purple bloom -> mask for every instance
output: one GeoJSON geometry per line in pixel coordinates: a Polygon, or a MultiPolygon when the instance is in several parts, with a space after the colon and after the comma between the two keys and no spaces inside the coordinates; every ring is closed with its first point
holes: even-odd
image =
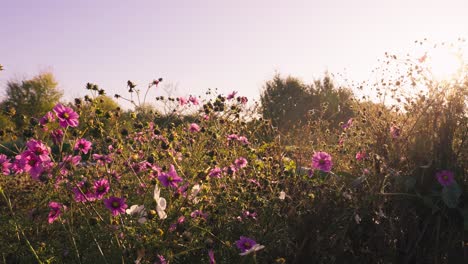
{"type": "Polygon", "coordinates": [[[95,196],[91,191],[91,184],[88,182],[82,181],[77,184],[77,187],[74,187],[73,190],[72,190],[75,196],[74,198],[76,202],[84,202],[93,201],[95,200],[95,196]]]}
{"type": "Polygon", "coordinates": [[[252,239],[247,237],[241,236],[240,239],[235,242],[236,246],[241,250],[241,253],[243,253],[249,250],[255,245],[258,243],[252,239]]]}
{"type": "Polygon", "coordinates": [[[455,182],[454,177],[454,173],[451,171],[447,170],[443,170],[436,173],[436,176],[439,183],[444,186],[449,186],[455,182]]]}
{"type": "Polygon", "coordinates": [[[230,100],[234,98],[237,93],[237,91],[234,91],[230,93],[227,95],[227,100],[230,100]]]}
{"type": "Polygon", "coordinates": [[[163,258],[165,257],[161,255],[157,255],[158,259],[159,259],[159,263],[157,262],[154,264],[167,264],[167,262],[165,258],[163,258]]]}
{"type": "Polygon", "coordinates": [[[238,141],[240,142],[244,145],[248,145],[250,143],[246,137],[244,136],[239,136],[238,141]]]}
{"type": "Polygon", "coordinates": [[[106,164],[106,163],[110,163],[112,162],[112,158],[108,155],[93,154],[92,156],[94,160],[96,160],[98,164],[102,166],[106,164]]]}
{"type": "Polygon", "coordinates": [[[209,249],[208,253],[209,257],[209,263],[212,264],[216,264],[216,261],[214,255],[214,251],[213,249],[209,249]]]}
{"type": "Polygon", "coordinates": [[[161,174],[158,178],[159,181],[166,187],[170,186],[176,188],[178,187],[177,183],[182,181],[182,178],[178,176],[173,165],[170,165],[170,168],[168,172],[166,173],[161,173],[161,174]]]}
{"type": "Polygon", "coordinates": [[[198,210],[193,211],[190,215],[192,218],[196,218],[200,217],[204,219],[206,219],[208,215],[209,214],[202,212],[204,211],[198,210]]]}
{"type": "Polygon", "coordinates": [[[236,158],[235,163],[236,167],[241,168],[242,168],[246,167],[248,162],[247,161],[245,158],[241,157],[237,159],[236,158]]]}
{"type": "Polygon", "coordinates": [[[66,107],[60,104],[57,104],[53,109],[57,116],[58,117],[60,126],[64,128],[69,127],[67,126],[73,127],[77,127],[79,123],[78,118],[80,117],[79,116],[72,108],[66,107]]]}
{"type": "Polygon", "coordinates": [[[69,171],[81,161],[81,156],[76,156],[66,155],[63,160],[60,164],[60,173],[63,175],[67,175],[69,171]]]}
{"type": "Polygon", "coordinates": [[[127,205],[124,198],[120,198],[112,196],[108,199],[104,199],[104,203],[107,208],[111,211],[113,216],[116,216],[120,214],[125,214],[125,208],[126,210],[128,206],[127,205]]]}
{"type": "Polygon", "coordinates": [[[396,125],[392,125],[390,129],[390,131],[392,138],[396,139],[396,138],[400,137],[401,133],[401,129],[397,126],[396,125]]]}
{"type": "Polygon", "coordinates": [[[50,151],[50,149],[42,142],[41,141],[32,139],[26,143],[26,145],[30,153],[31,153],[38,157],[40,161],[49,161],[50,159],[49,155],[50,151]]]}
{"type": "Polygon", "coordinates": [[[236,134],[231,134],[227,136],[228,141],[237,140],[238,140],[238,135],[236,134]]]}
{"type": "Polygon", "coordinates": [[[87,154],[91,149],[92,143],[83,138],[81,138],[75,143],[74,150],[77,150],[83,153],[83,154],[87,154]]]}
{"type": "Polygon", "coordinates": [[[66,207],[59,203],[55,202],[51,202],[50,201],[49,206],[51,210],[48,215],[48,223],[50,224],[54,222],[62,213],[63,212],[61,211],[66,209],[66,207]]]}
{"type": "Polygon", "coordinates": [[[50,111],[46,113],[39,121],[40,124],[43,125],[47,125],[45,124],[50,123],[54,121],[55,121],[55,117],[53,113],[53,112],[50,111]]]}
{"type": "Polygon", "coordinates": [[[345,130],[351,127],[353,123],[353,118],[351,118],[345,123],[347,124],[343,124],[342,127],[344,130],[345,130]]]}
{"type": "Polygon", "coordinates": [[[177,98],[179,102],[179,105],[182,106],[188,103],[188,100],[184,97],[179,97],[177,98]]]}
{"type": "Polygon", "coordinates": [[[12,167],[12,163],[10,163],[10,161],[5,154],[0,154],[0,165],[1,165],[0,169],[1,169],[3,174],[5,175],[9,175],[10,173],[10,168],[12,167]]]}
{"type": "Polygon", "coordinates": [[[93,187],[94,191],[94,195],[95,199],[100,200],[102,199],[104,195],[108,193],[110,189],[109,183],[107,179],[102,179],[95,181],[93,187]]]}
{"type": "Polygon", "coordinates": [[[366,156],[366,152],[364,151],[361,151],[357,152],[355,157],[357,161],[358,160],[359,161],[363,160],[366,156]]]}
{"type": "Polygon", "coordinates": [[[312,158],[312,166],[314,169],[318,169],[323,171],[326,172],[330,172],[333,164],[331,156],[328,153],[320,151],[321,152],[315,152],[312,158]]]}
{"type": "Polygon", "coordinates": [[[248,98],[244,96],[239,97],[237,98],[238,102],[239,102],[245,105],[248,101],[248,98]]]}
{"type": "Polygon", "coordinates": [[[201,129],[200,128],[198,124],[194,123],[192,123],[191,125],[190,123],[189,130],[189,131],[193,133],[194,132],[200,132],[201,129]]]}
{"type": "Polygon", "coordinates": [[[213,168],[211,171],[210,171],[208,175],[210,176],[208,177],[215,178],[221,178],[221,176],[222,170],[218,167],[213,168]]]}
{"type": "Polygon", "coordinates": [[[198,105],[199,103],[197,98],[193,96],[191,96],[190,95],[189,100],[193,105],[198,105]]]}
{"type": "Polygon", "coordinates": [[[63,140],[64,134],[64,133],[61,129],[57,129],[53,131],[52,131],[50,135],[54,144],[57,145],[61,144],[63,140]]]}

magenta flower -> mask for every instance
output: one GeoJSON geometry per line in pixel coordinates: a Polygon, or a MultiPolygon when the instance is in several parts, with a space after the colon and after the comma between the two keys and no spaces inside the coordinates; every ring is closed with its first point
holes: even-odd
{"type": "Polygon", "coordinates": [[[49,147],[48,147],[42,142],[41,141],[32,139],[33,140],[28,141],[26,145],[30,153],[31,153],[38,157],[40,161],[49,161],[50,159],[49,155],[50,151],[49,147]]]}
{"type": "Polygon", "coordinates": [[[69,171],[73,169],[76,165],[78,165],[81,160],[81,156],[76,156],[66,155],[63,160],[60,164],[60,173],[63,175],[67,175],[69,171]]]}
{"type": "Polygon", "coordinates": [[[42,125],[46,125],[48,123],[54,122],[55,120],[55,114],[54,116],[53,112],[50,111],[46,113],[39,121],[40,124],[42,125]]]}
{"type": "Polygon", "coordinates": [[[198,210],[193,211],[190,215],[192,218],[196,218],[200,217],[204,219],[206,219],[208,215],[209,214],[202,212],[204,211],[198,210]]]}
{"type": "Polygon", "coordinates": [[[451,171],[447,170],[443,170],[436,173],[436,176],[439,183],[444,186],[449,186],[455,182],[454,177],[454,173],[451,171]]]}
{"type": "Polygon", "coordinates": [[[77,150],[83,153],[83,154],[87,154],[92,147],[92,143],[83,138],[81,138],[75,143],[74,150],[77,150]]]}
{"type": "Polygon", "coordinates": [[[178,176],[178,175],[173,165],[170,165],[170,168],[168,172],[166,173],[162,173],[160,174],[162,175],[158,176],[158,180],[166,187],[170,186],[175,188],[179,187],[177,183],[182,181],[182,178],[178,176]]]}
{"type": "Polygon", "coordinates": [[[396,139],[396,138],[400,137],[401,133],[401,129],[397,126],[396,125],[392,125],[390,129],[390,131],[392,138],[396,139]]]}
{"type": "Polygon", "coordinates": [[[321,152],[315,152],[312,158],[312,166],[314,169],[318,169],[323,171],[326,172],[330,172],[333,164],[331,156],[328,153],[320,151],[321,152]]]}
{"type": "Polygon", "coordinates": [[[159,262],[154,263],[156,264],[166,264],[168,263],[164,257],[164,256],[158,254],[157,256],[159,260],[159,262]]]}
{"type": "Polygon", "coordinates": [[[355,157],[357,161],[358,160],[359,161],[363,160],[366,156],[366,152],[364,151],[361,151],[357,152],[355,157]]]}
{"type": "Polygon", "coordinates": [[[213,168],[209,173],[208,176],[212,178],[221,178],[221,176],[222,170],[218,167],[213,168]]]}
{"type": "Polygon", "coordinates": [[[214,255],[214,251],[213,249],[209,249],[208,253],[209,259],[209,264],[216,264],[215,256],[214,255]]]}
{"type": "Polygon", "coordinates": [[[191,125],[190,123],[189,130],[189,131],[193,133],[194,132],[200,132],[201,129],[200,128],[198,124],[194,123],[192,123],[191,125]]]}
{"type": "Polygon", "coordinates": [[[345,130],[351,127],[353,123],[353,118],[350,118],[346,123],[342,125],[342,128],[345,130]]]}
{"type": "Polygon", "coordinates": [[[227,136],[227,140],[230,141],[234,140],[238,140],[238,138],[239,138],[237,134],[231,134],[227,136]]]}
{"type": "Polygon", "coordinates": [[[64,135],[64,132],[60,129],[55,129],[57,130],[53,130],[50,134],[50,138],[51,137],[54,144],[56,145],[60,145],[62,143],[64,135]]]}
{"type": "Polygon", "coordinates": [[[248,98],[244,96],[239,97],[237,98],[238,102],[239,102],[245,105],[248,101],[248,98]]]}
{"type": "Polygon", "coordinates": [[[126,210],[128,206],[125,202],[125,199],[112,196],[108,199],[104,199],[104,203],[106,207],[110,210],[113,216],[116,216],[120,214],[125,214],[125,208],[126,210]]]}
{"type": "Polygon", "coordinates": [[[9,175],[10,173],[10,168],[12,167],[12,163],[10,163],[10,161],[5,154],[0,154],[0,162],[2,173],[5,175],[9,175]]]}
{"type": "Polygon", "coordinates": [[[234,91],[230,93],[227,95],[227,100],[231,100],[231,99],[235,98],[235,96],[237,93],[237,91],[234,91]]]}
{"type": "Polygon", "coordinates": [[[246,167],[248,162],[247,161],[245,158],[241,157],[237,159],[236,158],[235,163],[236,167],[241,168],[242,168],[246,167]]]}
{"type": "Polygon", "coordinates": [[[51,210],[48,215],[48,223],[50,224],[54,222],[62,213],[62,210],[66,210],[66,207],[59,203],[55,202],[51,202],[50,201],[49,206],[51,210]]]}
{"type": "Polygon", "coordinates": [[[106,163],[110,163],[112,162],[112,158],[108,155],[93,154],[92,156],[94,160],[96,160],[98,164],[102,166],[106,164],[106,163]]]}
{"type": "Polygon", "coordinates": [[[240,239],[235,242],[236,246],[242,251],[240,252],[244,252],[248,250],[258,243],[252,239],[247,237],[241,236],[240,239]]]}
{"type": "Polygon", "coordinates": [[[94,193],[94,197],[96,200],[100,200],[109,192],[110,188],[109,183],[107,179],[101,179],[96,181],[95,181],[93,185],[94,193]]]}
{"type": "Polygon", "coordinates": [[[57,116],[59,120],[59,125],[64,128],[69,127],[67,126],[73,127],[77,127],[79,123],[78,118],[80,117],[79,116],[72,108],[66,107],[60,104],[57,104],[53,109],[57,116]]]}
{"type": "Polygon", "coordinates": [[[198,99],[197,98],[193,96],[189,96],[189,101],[194,105],[198,105],[199,103],[198,99]]]}
{"type": "Polygon", "coordinates": [[[250,144],[250,143],[246,137],[244,136],[240,136],[239,135],[238,140],[241,144],[246,145],[250,144]]]}
{"type": "Polygon", "coordinates": [[[88,182],[82,181],[77,184],[77,187],[74,187],[72,190],[75,196],[74,199],[77,202],[83,202],[94,201],[95,199],[95,194],[91,192],[91,184],[88,182]]]}
{"type": "Polygon", "coordinates": [[[182,106],[188,103],[188,100],[184,97],[178,97],[178,101],[180,106],[182,106]]]}

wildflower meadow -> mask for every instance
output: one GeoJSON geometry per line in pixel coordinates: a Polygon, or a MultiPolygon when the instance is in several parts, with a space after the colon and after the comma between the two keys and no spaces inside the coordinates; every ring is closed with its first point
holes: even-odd
{"type": "MultiPolygon", "coordinates": [[[[415,60],[408,70],[412,74],[395,77],[384,74],[381,81],[370,87],[376,94],[375,98],[358,95],[333,85],[333,80],[328,76],[307,87],[292,77],[277,76],[266,84],[261,100],[257,102],[238,93],[219,94],[211,90],[203,95],[166,96],[162,92],[163,78],[158,78],[146,86],[127,81],[128,94],[110,97],[105,90],[92,83],[85,85],[87,95],[70,102],[58,100],[42,109],[24,115],[18,105],[2,103],[0,202],[0,262],[5,263],[336,263],[467,263],[468,229],[467,185],[468,169],[468,78],[452,82],[437,82],[425,76],[420,62],[415,60]],[[118,102],[130,102],[133,107],[124,110],[118,102]],[[149,90],[160,94],[147,98],[149,90]],[[413,92],[422,85],[427,89],[421,92],[413,92]],[[294,91],[301,96],[287,96],[294,91]]],[[[394,56],[387,54],[388,63],[400,63],[394,56]]]]}

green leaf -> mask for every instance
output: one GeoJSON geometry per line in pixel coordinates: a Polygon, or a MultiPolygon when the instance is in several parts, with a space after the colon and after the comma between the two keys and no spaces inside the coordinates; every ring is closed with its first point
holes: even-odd
{"type": "Polygon", "coordinates": [[[462,192],[462,191],[459,185],[455,182],[449,186],[444,186],[444,187],[441,194],[442,198],[442,199],[447,206],[447,207],[452,208],[456,208],[459,202],[459,197],[461,196],[462,192]]]}

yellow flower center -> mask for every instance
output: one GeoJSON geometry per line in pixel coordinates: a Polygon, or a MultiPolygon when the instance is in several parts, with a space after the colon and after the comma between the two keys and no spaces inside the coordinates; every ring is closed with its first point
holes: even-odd
{"type": "Polygon", "coordinates": [[[112,203],[112,207],[114,208],[118,208],[120,204],[118,203],[120,202],[115,201],[113,202],[112,203]]]}
{"type": "Polygon", "coordinates": [[[68,113],[64,113],[63,116],[66,120],[67,119],[70,117],[68,113]]]}

